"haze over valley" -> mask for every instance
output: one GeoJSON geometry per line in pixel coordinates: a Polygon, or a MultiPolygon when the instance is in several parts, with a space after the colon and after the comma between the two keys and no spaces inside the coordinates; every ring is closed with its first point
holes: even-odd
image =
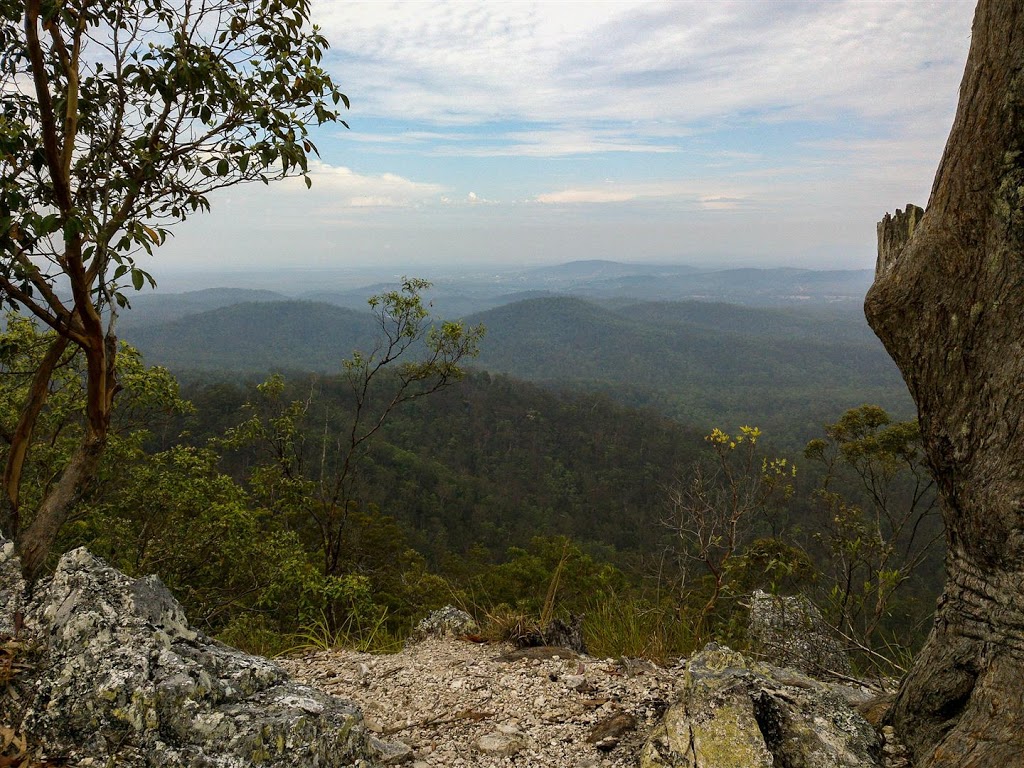
{"type": "MultiPolygon", "coordinates": [[[[872,274],[866,270],[824,271],[791,268],[708,270],[685,266],[633,264],[592,259],[539,268],[461,276],[444,273],[425,294],[433,318],[485,325],[487,332],[473,367],[540,383],[548,388],[601,392],[626,405],[649,407],[685,424],[703,427],[757,423],[774,435],[806,439],[837,413],[865,402],[879,403],[899,415],[910,415],[911,406],[898,372],[862,317],[861,301],[872,274]]],[[[356,349],[370,349],[376,329],[366,298],[395,288],[396,282],[351,286],[358,276],[320,272],[299,278],[284,272],[276,282],[278,289],[213,288],[177,293],[162,291],[132,296],[133,307],[121,320],[122,336],[140,348],[149,363],[165,365],[182,375],[228,371],[254,378],[272,371],[339,372],[340,362],[356,349]]]]}

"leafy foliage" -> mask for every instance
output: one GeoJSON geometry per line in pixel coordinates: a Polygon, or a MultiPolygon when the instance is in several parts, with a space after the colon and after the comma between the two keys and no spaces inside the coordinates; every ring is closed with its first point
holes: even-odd
{"type": "Polygon", "coordinates": [[[307,176],[309,154],[316,153],[306,126],[339,120],[338,103],[348,101],[318,64],[328,44],[315,28],[308,30],[308,0],[222,0],[197,5],[187,0],[115,0],[101,3],[36,2],[0,4],[0,90],[3,94],[0,136],[0,303],[28,312],[56,333],[47,352],[41,357],[21,403],[6,458],[0,508],[0,526],[15,540],[26,576],[36,578],[81,493],[95,475],[107,443],[114,401],[123,384],[118,381],[116,320],[129,284],[137,291],[153,280],[136,259],[165,241],[171,225],[210,207],[208,195],[216,189],[254,180],[268,181],[297,173],[307,176]],[[83,354],[86,391],[79,444],[34,509],[21,494],[31,437],[70,345],[83,354]]]}
{"type": "Polygon", "coordinates": [[[910,646],[918,628],[930,613],[930,606],[905,604],[898,610],[897,595],[913,585],[925,563],[934,574],[940,571],[939,544],[942,534],[933,479],[926,468],[918,422],[896,422],[879,406],[866,405],[847,411],[838,421],[825,427],[826,437],[809,442],[804,455],[825,469],[819,486],[814,493],[824,524],[815,537],[824,548],[831,573],[829,599],[835,624],[858,646],[869,651],[888,644],[898,647],[910,646]]]}
{"type": "MultiPolygon", "coordinates": [[[[349,499],[337,567],[329,573],[314,507],[323,488],[329,491],[352,428],[359,376],[276,378],[252,387],[223,383],[193,389],[194,407],[184,405],[166,372],[147,371],[131,350],[118,356],[126,384],[106,457],[58,547],[85,544],[129,573],[158,572],[207,631],[261,652],[276,653],[301,644],[391,648],[424,612],[453,601],[511,631],[541,626],[549,619],[584,614],[584,634],[594,653],[643,655],[661,660],[688,653],[712,635],[743,643],[743,595],[756,588],[831,597],[844,582],[834,545],[867,553],[870,530],[850,538],[821,513],[825,490],[848,507],[873,511],[873,499],[885,499],[893,512],[913,496],[908,471],[919,466],[913,425],[893,424],[878,408],[864,407],[831,424],[795,477],[791,462],[776,458],[759,430],[747,426],[733,436],[717,429],[704,436],[648,412],[625,409],[600,396],[558,394],[504,377],[469,372],[460,384],[396,407],[362,447],[350,474],[349,499]],[[678,513],[671,529],[660,525],[673,509],[678,513]],[[673,495],[664,478],[679,477],[673,495]]],[[[886,598],[876,634],[859,640],[871,653],[896,654],[915,638],[913,620],[931,575],[906,561],[908,578],[886,598]]],[[[21,318],[11,318],[4,344],[8,374],[0,377],[0,409],[16,399],[47,339],[21,318]]],[[[75,426],[55,410],[40,421],[58,434],[43,433],[32,462],[44,461],[48,444],[66,453],[75,447],[75,426]]],[[[55,391],[49,408],[81,409],[83,397],[78,357],[68,358],[65,390],[55,391]]],[[[384,369],[363,400],[365,414],[380,414],[404,382],[384,369]]],[[[877,592],[853,592],[848,605],[861,605],[860,621],[874,608],[877,592]]],[[[837,602],[826,601],[838,626],[837,602]]]]}
{"type": "Polygon", "coordinates": [[[794,491],[792,482],[797,470],[786,459],[763,456],[757,446],[762,433],[758,427],[742,426],[737,434],[731,435],[715,427],[704,439],[710,448],[710,456],[691,465],[685,477],[678,480],[668,489],[670,512],[664,523],[673,533],[675,541],[669,550],[676,565],[675,587],[681,604],[703,604],[696,610],[694,634],[699,641],[713,634],[712,621],[721,596],[732,590],[732,579],[736,561],[759,523],[772,525],[777,507],[788,502],[794,491]],[[697,564],[703,573],[693,574],[691,564],[697,564]]]}
{"type": "Polygon", "coordinates": [[[352,492],[356,466],[365,456],[368,444],[398,407],[443,390],[464,376],[460,362],[476,355],[483,327],[466,328],[459,322],[443,322],[440,327],[427,324],[428,314],[419,294],[430,285],[425,281],[405,278],[400,289],[372,297],[368,302],[377,319],[379,335],[370,352],[356,351],[342,363],[347,407],[337,410],[317,409],[315,432],[307,419],[315,404],[315,387],[305,400],[283,401],[284,380],[276,375],[256,388],[261,401],[248,407],[251,415],[240,425],[230,430],[222,444],[228,448],[256,447],[269,461],[257,463],[250,474],[251,487],[264,504],[293,519],[305,517],[317,535],[316,548],[323,557],[323,573],[330,578],[339,575],[343,557],[349,514],[362,505],[352,492]]]}
{"type": "Polygon", "coordinates": [[[209,207],[209,192],[253,179],[265,182],[308,169],[308,154],[315,152],[306,126],[338,120],[335,104],[348,101],[318,64],[328,44],[315,28],[307,30],[309,7],[305,0],[255,0],[207,3],[198,8],[190,2],[122,1],[96,3],[5,4],[1,32],[5,53],[0,70],[4,95],[2,154],[7,158],[0,176],[0,272],[8,301],[26,306],[49,323],[69,315],[52,289],[59,274],[72,279],[96,304],[115,298],[124,305],[118,282],[125,277],[137,290],[152,278],[135,263],[137,251],[150,252],[168,236],[167,225],[209,207]]]}
{"type": "MultiPolygon", "coordinates": [[[[28,510],[37,507],[51,490],[82,439],[84,414],[86,407],[84,356],[72,346],[63,349],[53,369],[48,386],[48,396],[35,421],[31,445],[22,462],[23,504],[28,510]]],[[[189,410],[189,405],[180,397],[177,383],[167,370],[159,367],[147,368],[136,350],[122,344],[116,368],[121,388],[121,407],[112,422],[108,438],[114,462],[139,451],[150,430],[189,410]]],[[[10,313],[6,319],[6,327],[0,336],[0,459],[9,467],[11,453],[19,447],[15,437],[21,419],[21,407],[33,385],[42,360],[50,353],[56,336],[54,332],[41,332],[35,323],[10,313]]],[[[24,521],[31,523],[31,514],[24,521]]]]}

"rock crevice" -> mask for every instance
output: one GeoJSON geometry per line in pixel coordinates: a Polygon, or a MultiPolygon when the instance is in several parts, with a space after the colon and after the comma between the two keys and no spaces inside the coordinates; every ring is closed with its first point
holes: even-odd
{"type": "Polygon", "coordinates": [[[81,549],[64,554],[51,580],[38,584],[31,602],[24,607],[25,631],[42,646],[41,665],[31,673],[30,695],[20,708],[18,727],[44,743],[48,754],[69,759],[74,764],[137,767],[241,768],[251,766],[304,766],[328,768],[374,764],[376,753],[357,706],[290,680],[278,664],[224,646],[190,627],[180,605],[156,577],[133,580],[81,549]]]}

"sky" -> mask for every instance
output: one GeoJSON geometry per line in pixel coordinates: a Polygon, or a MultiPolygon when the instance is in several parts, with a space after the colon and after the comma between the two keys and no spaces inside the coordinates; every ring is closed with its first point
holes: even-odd
{"type": "Polygon", "coordinates": [[[589,259],[722,266],[793,266],[832,269],[874,267],[876,220],[909,202],[924,205],[954,114],[970,37],[973,0],[819,0],[723,0],[655,2],[469,2],[364,2],[313,0],[312,16],[332,45],[323,63],[351,102],[346,129],[335,124],[313,131],[321,157],[311,166],[312,190],[297,179],[225,190],[212,198],[212,212],[185,221],[158,254],[162,267],[210,270],[381,266],[413,270],[436,264],[473,270],[589,259]]]}

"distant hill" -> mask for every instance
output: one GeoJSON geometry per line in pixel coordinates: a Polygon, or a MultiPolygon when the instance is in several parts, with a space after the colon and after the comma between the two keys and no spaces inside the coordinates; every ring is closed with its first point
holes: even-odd
{"type": "Polygon", "coordinates": [[[747,268],[713,271],[676,271],[664,269],[660,272],[640,270],[627,271],[610,277],[596,277],[582,284],[573,285],[573,294],[595,298],[632,297],[640,300],[676,300],[697,299],[757,306],[791,306],[805,304],[860,304],[873,279],[871,270],[839,271],[824,271],[786,268],[758,269],[747,268]]]}
{"type": "MultiPolygon", "coordinates": [[[[847,307],[859,313],[864,294],[874,278],[871,270],[816,270],[788,268],[707,270],[685,265],[636,264],[601,260],[587,260],[523,270],[498,270],[491,272],[454,271],[432,276],[433,286],[423,295],[441,317],[458,317],[492,309],[515,301],[546,296],[569,296],[608,303],[680,302],[696,300],[759,307],[847,307]]],[[[132,309],[121,314],[122,328],[133,328],[172,320],[244,302],[313,301],[365,312],[369,296],[396,289],[396,278],[353,286],[351,278],[342,286],[332,270],[303,271],[300,283],[292,273],[282,272],[275,281],[267,277],[274,290],[212,288],[175,293],[164,292],[131,294],[132,309]]]]}
{"type": "Polygon", "coordinates": [[[287,300],[286,296],[275,291],[218,287],[178,293],[141,293],[127,296],[131,303],[131,310],[121,313],[120,320],[122,327],[136,327],[149,324],[161,323],[219,308],[245,303],[277,302],[287,300]]]}
{"type": "MultiPolygon", "coordinates": [[[[430,306],[433,314],[446,318],[459,317],[527,298],[552,295],[548,290],[527,290],[509,293],[497,292],[494,286],[477,286],[454,282],[439,281],[423,294],[425,300],[430,306]]],[[[394,284],[376,284],[361,288],[342,291],[315,291],[302,294],[299,298],[304,301],[321,302],[363,311],[367,311],[367,301],[370,296],[396,289],[394,284]]]]}
{"type": "Polygon", "coordinates": [[[484,323],[489,330],[477,365],[549,385],[605,391],[630,404],[652,406],[686,423],[732,425],[752,421],[776,429],[816,427],[850,407],[874,401],[900,414],[910,415],[910,401],[897,369],[860,316],[852,313],[799,312],[699,303],[648,303],[611,309],[578,299],[561,297],[518,302],[473,316],[467,321],[484,323]]]}
{"type": "MultiPolygon", "coordinates": [[[[488,330],[474,367],[503,373],[556,388],[603,392],[628,405],[651,407],[686,424],[735,428],[741,423],[756,423],[777,433],[816,434],[824,422],[838,417],[843,410],[867,402],[879,403],[904,418],[913,414],[900,374],[859,314],[849,309],[769,309],[700,302],[613,303],[606,306],[565,295],[513,302],[466,318],[469,323],[482,322],[488,330]]],[[[367,349],[375,336],[372,315],[324,303],[294,302],[243,303],[160,324],[130,328],[125,337],[143,351],[148,362],[166,365],[177,371],[220,371],[262,374],[274,369],[338,372],[340,361],[357,348],[367,349]]]]}
{"type": "Polygon", "coordinates": [[[699,270],[687,265],[664,265],[629,263],[595,259],[593,260],[577,260],[557,265],[534,268],[526,271],[528,277],[551,280],[590,281],[641,275],[675,275],[692,273],[699,270]]]}
{"type": "Polygon", "coordinates": [[[279,301],[261,303],[247,302],[191,315],[165,323],[149,324],[127,329],[123,334],[125,339],[140,349],[149,363],[160,364],[175,370],[208,370],[259,373],[283,369],[338,372],[341,361],[358,348],[365,348],[373,339],[373,316],[367,313],[315,302],[279,301]]]}
{"type": "Polygon", "coordinates": [[[861,306],[851,307],[846,306],[764,309],[717,302],[691,300],[679,302],[648,302],[638,303],[618,302],[616,312],[648,325],[654,325],[668,329],[676,327],[700,328],[720,332],[734,332],[759,337],[806,339],[816,339],[830,341],[847,340],[874,346],[879,343],[864,319],[861,306]]]}

